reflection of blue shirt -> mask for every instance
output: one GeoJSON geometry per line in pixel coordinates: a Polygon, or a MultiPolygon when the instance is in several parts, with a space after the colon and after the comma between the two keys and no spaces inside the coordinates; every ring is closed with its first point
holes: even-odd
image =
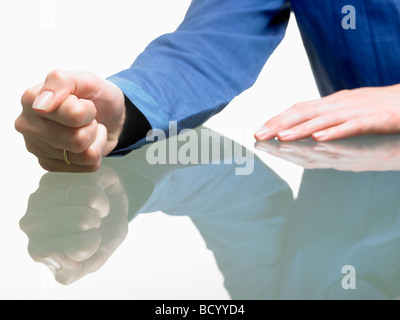
{"type": "Polygon", "coordinates": [[[294,199],[289,186],[256,156],[253,175],[235,176],[235,164],[227,165],[222,161],[218,164],[185,166],[181,165],[149,165],[146,159],[146,147],[124,158],[118,164],[126,170],[118,170],[118,165],[114,165],[123,179],[123,184],[129,196],[130,215],[161,211],[169,215],[190,217],[211,251],[224,278],[224,284],[232,299],[392,299],[400,296],[400,171],[378,172],[344,172],[327,169],[304,170],[298,197],[294,199]],[[356,290],[344,290],[342,286],[342,268],[346,265],[354,266],[356,273],[356,290]],[[142,191],[149,183],[155,187],[151,195],[145,193],[146,199],[144,204],[142,191]]]}
{"type": "MultiPolygon", "coordinates": [[[[400,83],[400,0],[321,0],[193,0],[184,21],[175,32],[161,36],[150,44],[129,69],[123,71],[108,79],[120,87],[124,93],[146,117],[153,128],[168,129],[168,121],[178,121],[180,128],[197,126],[222,109],[236,96],[253,85],[266,61],[283,38],[291,11],[295,14],[321,95],[326,95],[339,90],[367,86],[380,86],[400,83]],[[343,29],[342,20],[347,15],[342,13],[342,8],[346,5],[353,5],[356,11],[356,29],[343,29]]],[[[143,140],[128,148],[132,149],[142,145],[143,140]]],[[[131,36],[134,42],[134,31],[131,36]]]]}

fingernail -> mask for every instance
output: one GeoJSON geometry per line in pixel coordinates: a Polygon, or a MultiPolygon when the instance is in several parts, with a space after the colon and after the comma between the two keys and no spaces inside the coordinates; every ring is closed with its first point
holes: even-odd
{"type": "Polygon", "coordinates": [[[47,258],[42,258],[41,261],[43,263],[54,273],[54,272],[59,270],[61,269],[61,265],[54,259],[51,257],[45,257],[47,258]]]}
{"type": "Polygon", "coordinates": [[[278,136],[281,138],[285,138],[290,136],[293,135],[294,131],[290,129],[288,130],[286,130],[278,133],[278,136]]]}
{"type": "Polygon", "coordinates": [[[313,134],[313,137],[318,140],[320,140],[324,139],[327,135],[328,134],[324,131],[319,131],[321,132],[317,132],[313,134]]]}
{"type": "Polygon", "coordinates": [[[54,93],[50,91],[43,91],[35,100],[32,106],[32,108],[37,110],[46,111],[49,109],[54,98],[54,93]]]}
{"type": "Polygon", "coordinates": [[[266,138],[270,132],[270,129],[267,127],[264,126],[262,127],[261,128],[257,130],[255,134],[256,138],[261,139],[266,138]]]}

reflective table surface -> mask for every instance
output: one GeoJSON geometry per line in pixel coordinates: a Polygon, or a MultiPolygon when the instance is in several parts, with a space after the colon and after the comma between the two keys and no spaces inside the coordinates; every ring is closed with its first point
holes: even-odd
{"type": "Polygon", "coordinates": [[[309,139],[285,144],[275,140],[256,144],[253,152],[211,130],[211,135],[220,141],[220,148],[210,150],[208,165],[199,150],[197,163],[150,164],[149,154],[161,141],[135,151],[122,158],[106,158],[99,172],[88,174],[45,173],[27,199],[20,199],[20,206],[26,208],[5,224],[9,243],[4,243],[0,296],[4,299],[279,299],[398,299],[400,291],[400,136],[368,136],[318,144],[309,139]],[[274,166],[289,163],[303,170],[298,190],[294,192],[288,182],[269,165],[268,159],[273,159],[274,166]]]}

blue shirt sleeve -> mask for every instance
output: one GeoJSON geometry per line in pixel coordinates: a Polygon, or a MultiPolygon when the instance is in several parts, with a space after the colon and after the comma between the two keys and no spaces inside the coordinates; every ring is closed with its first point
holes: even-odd
{"type": "MultiPolygon", "coordinates": [[[[111,76],[108,80],[116,84],[145,117],[152,128],[168,131],[169,121],[177,121],[178,129],[193,128],[203,123],[213,115],[219,112],[235,97],[253,85],[266,62],[284,36],[290,14],[289,0],[192,0],[191,4],[184,20],[175,32],[164,35],[154,40],[138,57],[130,68],[111,76]]],[[[137,148],[146,143],[144,138],[124,149],[129,150],[137,148]]]]}

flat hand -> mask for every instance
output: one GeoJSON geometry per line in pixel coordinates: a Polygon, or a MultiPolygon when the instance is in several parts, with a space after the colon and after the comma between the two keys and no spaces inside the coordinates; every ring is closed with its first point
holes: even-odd
{"type": "Polygon", "coordinates": [[[27,149],[37,157],[41,166],[47,171],[72,172],[91,172],[99,169],[102,157],[106,156],[116,147],[125,119],[124,97],[122,91],[114,84],[88,72],[54,71],[47,76],[45,83],[26,90],[21,99],[23,109],[21,115],[15,120],[15,127],[24,137],[27,149]],[[68,155],[71,166],[64,161],[63,153],[64,149],[68,151],[68,155]]]}
{"type": "Polygon", "coordinates": [[[255,134],[255,138],[259,141],[264,141],[277,137],[282,141],[291,141],[303,139],[312,136],[315,141],[326,141],[340,139],[359,135],[372,134],[387,134],[400,132],[400,84],[386,87],[364,88],[341,91],[317,100],[297,104],[266,122],[255,134]]]}

